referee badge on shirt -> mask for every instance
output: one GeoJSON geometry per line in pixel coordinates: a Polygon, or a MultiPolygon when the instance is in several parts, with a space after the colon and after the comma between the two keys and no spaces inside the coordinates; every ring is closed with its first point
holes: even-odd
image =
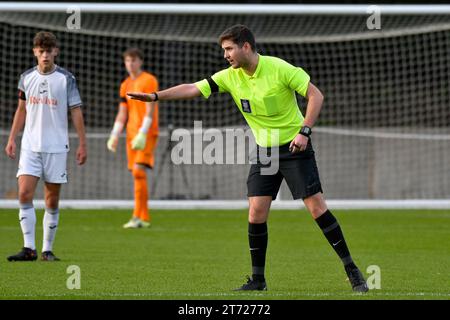
{"type": "Polygon", "coordinates": [[[251,110],[250,101],[246,99],[239,99],[241,100],[241,104],[243,112],[250,113],[251,113],[251,110]]]}

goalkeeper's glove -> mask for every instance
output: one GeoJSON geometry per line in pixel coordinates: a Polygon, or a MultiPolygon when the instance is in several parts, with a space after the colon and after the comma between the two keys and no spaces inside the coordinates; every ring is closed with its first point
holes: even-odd
{"type": "Polygon", "coordinates": [[[152,122],[152,118],[148,116],[144,118],[141,128],[139,129],[139,133],[134,137],[132,141],[132,145],[131,145],[133,150],[141,150],[145,149],[147,138],[147,134],[152,122]]]}
{"type": "Polygon", "coordinates": [[[123,128],[123,123],[116,121],[112,130],[109,138],[107,142],[107,148],[112,152],[116,152],[118,141],[119,134],[120,134],[123,128]]]}
{"type": "Polygon", "coordinates": [[[147,134],[140,132],[133,138],[131,146],[133,150],[141,150],[145,149],[146,142],[147,138],[147,134]]]}

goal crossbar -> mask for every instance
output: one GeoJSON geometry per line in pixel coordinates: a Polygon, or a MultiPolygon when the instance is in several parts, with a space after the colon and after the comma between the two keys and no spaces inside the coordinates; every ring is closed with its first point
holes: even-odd
{"type": "Polygon", "coordinates": [[[161,4],[153,3],[141,4],[133,3],[125,4],[103,3],[63,2],[57,3],[35,2],[0,2],[0,11],[29,12],[65,12],[70,8],[77,8],[83,12],[97,13],[101,12],[108,13],[134,13],[177,14],[248,14],[255,15],[259,14],[282,15],[360,15],[372,12],[375,8],[383,14],[394,15],[428,14],[439,15],[450,14],[450,5],[372,5],[368,4],[356,5],[306,5],[288,4],[284,5],[272,4],[161,4]]]}

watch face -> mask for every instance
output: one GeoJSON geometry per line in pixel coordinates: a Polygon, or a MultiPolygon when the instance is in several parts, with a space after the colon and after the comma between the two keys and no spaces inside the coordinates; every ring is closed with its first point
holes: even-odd
{"type": "Polygon", "coordinates": [[[301,130],[301,132],[307,135],[310,135],[311,134],[311,130],[310,128],[305,126],[306,127],[302,127],[301,130]]]}

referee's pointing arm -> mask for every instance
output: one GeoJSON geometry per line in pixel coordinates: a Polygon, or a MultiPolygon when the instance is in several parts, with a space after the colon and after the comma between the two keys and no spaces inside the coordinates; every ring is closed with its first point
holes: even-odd
{"type": "Polygon", "coordinates": [[[158,92],[148,94],[146,93],[132,93],[130,92],[126,94],[133,99],[149,102],[152,102],[160,100],[174,100],[189,99],[201,96],[201,92],[194,83],[190,84],[183,84],[163,90],[158,92]]]}

